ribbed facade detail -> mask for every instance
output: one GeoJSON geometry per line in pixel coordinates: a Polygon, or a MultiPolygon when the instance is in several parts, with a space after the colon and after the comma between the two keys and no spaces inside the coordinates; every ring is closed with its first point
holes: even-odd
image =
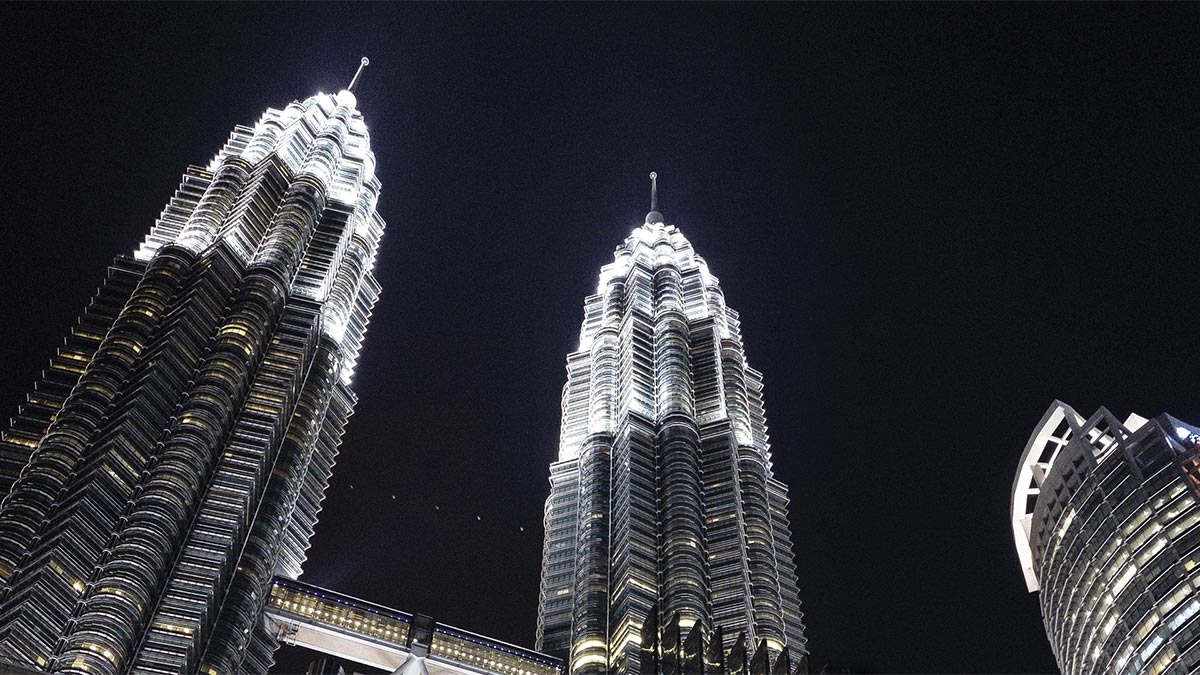
{"type": "Polygon", "coordinates": [[[299,576],[343,430],[356,400],[349,383],[379,287],[371,273],[384,224],[375,209],[379,191],[367,129],[351,93],[315,96],[266,113],[254,127],[238,127],[207,168],[192,167],[136,253],[118,258],[95,298],[0,441],[0,573],[0,659],[57,673],[265,673],[275,646],[275,636],[263,632],[261,616],[273,576],[299,576]]]}
{"type": "Polygon", "coordinates": [[[717,280],[681,233],[653,211],[616,252],[614,261],[601,270],[597,293],[586,300],[579,349],[568,356],[558,460],[550,468],[551,493],[547,501],[537,649],[564,658],[571,673],[642,673],[641,635],[648,625],[699,636],[720,629],[725,650],[742,643],[763,644],[773,659],[787,646],[794,657],[807,653],[787,513],[787,488],[773,477],[762,397],[762,376],[746,364],[736,311],[727,308],[717,280]]]}
{"type": "Polygon", "coordinates": [[[1030,592],[1038,591],[1046,631],[1061,672],[1067,675],[1191,673],[1200,671],[1200,429],[1165,414],[1149,420],[1133,414],[1122,423],[1103,407],[1086,420],[1067,404],[1055,401],[1030,436],[1014,484],[1012,506],[1015,543],[1030,592]]]}

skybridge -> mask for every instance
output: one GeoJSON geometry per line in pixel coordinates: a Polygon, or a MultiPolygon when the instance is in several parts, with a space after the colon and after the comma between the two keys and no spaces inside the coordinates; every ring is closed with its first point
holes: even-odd
{"type": "Polygon", "coordinates": [[[553,657],[435,622],[431,617],[401,612],[308,584],[277,577],[273,582],[263,620],[284,644],[295,645],[372,667],[408,674],[451,675],[499,674],[508,675],[563,675],[563,664],[553,657]]]}

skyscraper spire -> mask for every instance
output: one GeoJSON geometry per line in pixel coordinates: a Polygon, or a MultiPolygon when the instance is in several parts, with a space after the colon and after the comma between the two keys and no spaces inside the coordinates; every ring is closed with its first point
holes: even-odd
{"type": "Polygon", "coordinates": [[[369,59],[365,56],[360,59],[360,64],[347,89],[347,91],[353,92],[355,86],[363,70],[369,63],[369,59]]]}
{"type": "Polygon", "coordinates": [[[651,210],[646,217],[645,222],[649,224],[664,222],[663,215],[659,212],[657,202],[657,173],[652,171],[649,175],[651,182],[651,210]]]}

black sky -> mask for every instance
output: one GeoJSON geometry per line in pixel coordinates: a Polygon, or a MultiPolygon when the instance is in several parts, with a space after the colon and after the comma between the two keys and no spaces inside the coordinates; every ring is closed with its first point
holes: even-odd
{"type": "Polygon", "coordinates": [[[1098,406],[1200,422],[1193,296],[1196,288],[1200,7],[1193,5],[706,4],[0,5],[4,103],[0,108],[4,347],[0,357],[0,410],[10,415],[116,255],[132,250],[156,218],[188,163],[207,164],[234,125],[253,123],[265,108],[345,85],[363,53],[373,59],[358,89],[384,188],[378,208],[389,224],[376,269],[383,288],[354,385],[362,397],[345,439],[304,576],[309,582],[532,647],[548,464],[555,455],[565,354],[576,347],[583,299],[595,289],[597,271],[647,210],[647,172],[660,173],[661,209],[707,259],[741,318],[750,363],[764,373],[775,470],[791,487],[793,527],[813,658],[870,672],[1053,672],[1035,596],[1025,593],[1008,523],[1009,496],[1017,461],[1032,427],[1055,397],[1089,413],[1098,406]]]}

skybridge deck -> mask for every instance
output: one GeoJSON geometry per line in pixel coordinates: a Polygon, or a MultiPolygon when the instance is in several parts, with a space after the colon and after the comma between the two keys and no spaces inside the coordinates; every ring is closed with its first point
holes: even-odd
{"type": "Polygon", "coordinates": [[[284,643],[300,646],[373,667],[390,670],[396,670],[413,655],[424,656],[424,667],[430,675],[449,675],[494,673],[506,675],[562,675],[563,667],[560,661],[550,656],[502,642],[437,622],[430,617],[398,611],[308,584],[283,578],[275,578],[264,617],[271,630],[276,631],[284,643]]]}

